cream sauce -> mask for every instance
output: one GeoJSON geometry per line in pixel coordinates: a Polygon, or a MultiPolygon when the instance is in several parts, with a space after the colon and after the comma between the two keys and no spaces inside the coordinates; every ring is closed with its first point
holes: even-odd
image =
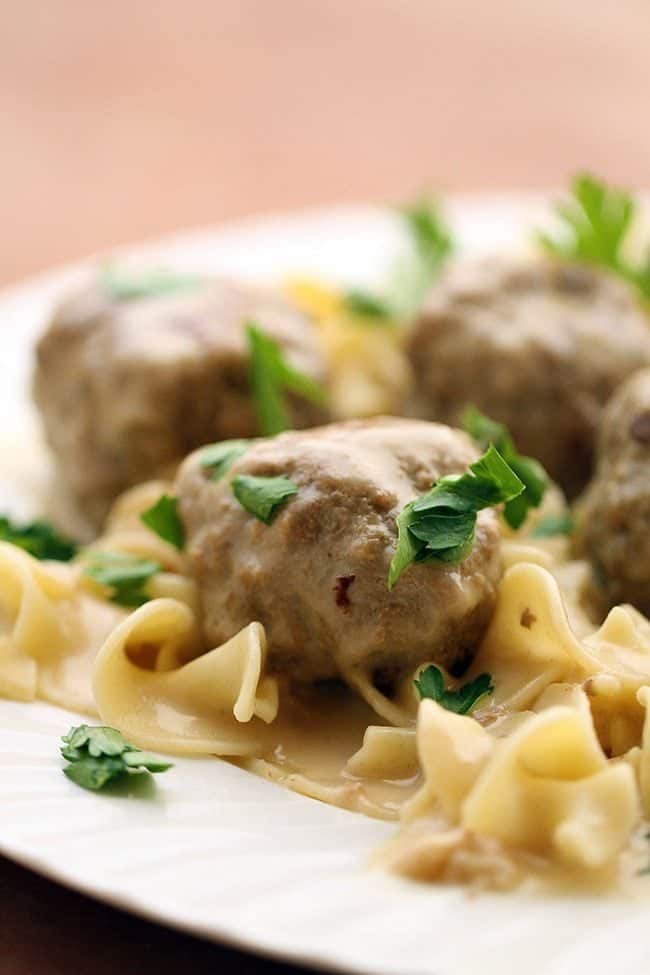
{"type": "Polygon", "coordinates": [[[269,730],[275,743],[258,757],[236,760],[240,766],[304,795],[376,818],[398,820],[400,807],[415,791],[421,782],[419,773],[397,780],[378,779],[355,775],[348,768],[349,759],[362,745],[365,731],[369,726],[379,724],[376,714],[346,687],[330,682],[294,697],[283,696],[278,717],[269,730]]]}

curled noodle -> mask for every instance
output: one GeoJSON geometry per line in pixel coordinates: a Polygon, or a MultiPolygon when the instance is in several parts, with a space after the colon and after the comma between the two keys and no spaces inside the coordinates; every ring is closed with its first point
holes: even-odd
{"type": "Polygon", "coordinates": [[[265,725],[273,721],[278,712],[278,690],[276,680],[263,675],[267,641],[260,623],[252,623],[222,646],[182,663],[200,642],[194,614],[184,604],[171,599],[156,599],[140,607],[112,632],[97,657],[93,681],[94,696],[103,721],[118,728],[139,747],[189,754],[247,755],[259,751],[265,739],[265,725]],[[165,658],[165,669],[149,670],[137,665],[138,652],[152,646],[165,658]]]}

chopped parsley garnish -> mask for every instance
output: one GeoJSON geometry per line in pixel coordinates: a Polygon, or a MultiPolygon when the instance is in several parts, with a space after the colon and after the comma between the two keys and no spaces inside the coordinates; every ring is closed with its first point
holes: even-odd
{"type": "Polygon", "coordinates": [[[153,506],[141,514],[141,521],[155,533],[178,549],[182,550],[184,543],[184,529],[178,513],[178,498],[163,494],[153,506]]]}
{"type": "Polygon", "coordinates": [[[556,514],[549,514],[539,520],[530,534],[532,538],[548,538],[563,535],[571,535],[575,529],[575,522],[572,516],[568,511],[556,514]]]}
{"type": "Polygon", "coordinates": [[[217,481],[221,479],[237,459],[245,453],[249,445],[249,440],[229,440],[209,445],[201,450],[200,464],[205,469],[209,470],[213,481],[217,481]]]}
{"type": "Polygon", "coordinates": [[[76,555],[77,547],[73,542],[61,535],[48,522],[38,521],[23,525],[18,525],[5,516],[0,516],[0,541],[7,542],[21,548],[37,559],[43,560],[69,561],[76,555]]]}
{"type": "Polygon", "coordinates": [[[411,204],[398,208],[397,212],[403,222],[408,234],[409,252],[397,261],[390,271],[384,295],[376,295],[366,291],[350,290],[344,298],[345,308],[360,318],[375,322],[409,320],[418,310],[429,288],[453,250],[453,239],[435,200],[423,196],[411,204]]]}
{"type": "Polygon", "coordinates": [[[534,459],[518,453],[511,436],[505,425],[492,420],[481,413],[475,407],[471,406],[465,410],[462,421],[464,430],[485,449],[489,444],[493,444],[506,462],[525,486],[525,491],[504,505],[504,517],[508,525],[515,530],[522,525],[530,509],[539,507],[548,486],[549,479],[542,465],[534,459]]]}
{"type": "Polygon", "coordinates": [[[369,292],[358,289],[353,289],[346,293],[343,300],[345,309],[352,314],[361,318],[369,319],[375,321],[380,324],[385,324],[391,317],[391,310],[385,301],[374,295],[369,292]]]}
{"type": "Polygon", "coordinates": [[[428,665],[418,676],[414,681],[415,686],[421,699],[432,699],[446,709],[457,714],[465,715],[472,711],[480,700],[494,691],[491,675],[487,673],[481,674],[455,691],[446,689],[443,675],[440,669],[434,665],[428,665]]]}
{"type": "Polygon", "coordinates": [[[322,405],[326,398],[325,391],[317,382],[295,369],[287,362],[279,345],[252,322],[248,322],[246,328],[250,357],[249,374],[252,394],[258,425],[261,433],[266,436],[272,436],[291,427],[291,419],[286,397],[286,393],[294,393],[315,404],[322,405]]]}
{"type": "Polygon", "coordinates": [[[122,606],[137,607],[148,601],[151,597],[146,590],[146,585],[153,576],[161,570],[161,566],[155,561],[123,553],[97,551],[89,554],[87,563],[83,571],[86,576],[110,591],[110,600],[122,606]]]}
{"type": "Polygon", "coordinates": [[[430,269],[436,268],[453,252],[453,240],[449,229],[443,221],[437,202],[429,197],[422,197],[413,203],[400,208],[400,212],[410,232],[413,241],[419,254],[427,263],[430,269]]]}
{"type": "Polygon", "coordinates": [[[62,738],[61,756],[71,763],[63,768],[64,774],[79,786],[97,792],[110,782],[123,778],[128,774],[163,772],[174,766],[155,755],[138,749],[125,740],[121,733],[115,729],[104,726],[95,727],[82,725],[70,729],[62,738]]]}
{"type": "Polygon", "coordinates": [[[391,563],[388,576],[388,590],[392,589],[404,570],[413,563],[457,563],[463,561],[470,553],[473,546],[478,511],[517,498],[524,490],[524,484],[501,456],[494,446],[490,445],[485,454],[469,467],[468,473],[443,477],[427,492],[405,506],[397,518],[398,540],[396,551],[391,563]]]}
{"type": "Polygon", "coordinates": [[[235,497],[244,509],[267,525],[272,522],[279,509],[287,500],[298,492],[298,487],[284,476],[270,476],[236,475],[232,481],[232,490],[235,497]]]}
{"type": "Polygon", "coordinates": [[[111,298],[117,301],[128,301],[195,289],[205,283],[205,279],[197,275],[175,272],[161,268],[136,271],[105,264],[98,272],[101,285],[111,298]]]}
{"type": "Polygon", "coordinates": [[[417,313],[432,284],[453,251],[454,245],[451,233],[443,218],[438,204],[434,199],[425,196],[398,210],[408,231],[411,247],[411,255],[396,263],[389,285],[388,301],[397,319],[409,320],[417,313]]]}
{"type": "Polygon", "coordinates": [[[572,182],[570,199],[556,204],[555,210],[561,224],[561,230],[556,237],[546,233],[538,233],[537,238],[542,247],[553,255],[567,260],[585,262],[603,267],[622,277],[637,288],[644,299],[650,299],[650,250],[639,266],[631,264],[625,254],[625,243],[638,212],[638,203],[628,191],[611,187],[591,174],[582,173],[576,176],[572,182]]]}

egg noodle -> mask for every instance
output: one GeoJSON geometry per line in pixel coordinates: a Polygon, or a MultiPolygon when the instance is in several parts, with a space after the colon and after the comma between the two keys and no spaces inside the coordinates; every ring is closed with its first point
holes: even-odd
{"type": "MultiPolygon", "coordinates": [[[[72,563],[40,562],[10,543],[0,543],[0,695],[25,702],[39,698],[100,719],[141,748],[188,755],[221,755],[305,795],[400,823],[399,833],[376,857],[390,868],[417,878],[476,882],[495,887],[512,885],[529,874],[571,875],[611,882],[640,862],[634,839],[650,809],[650,622],[630,606],[614,607],[600,627],[590,621],[580,597],[587,568],[567,560],[565,539],[538,540],[503,529],[504,571],[492,620],[465,681],[488,671],[495,691],[468,716],[451,712],[429,698],[420,702],[411,675],[389,701],[363,673],[344,675],[349,686],[328,685],[294,693],[267,670],[264,626],[254,621],[222,646],[208,649],[201,642],[197,593],[180,552],[145,527],[138,518],[166,486],[154,481],[127,492],[115,503],[104,534],[72,563]],[[105,589],[84,573],[84,564],[101,550],[153,559],[162,568],[148,581],[148,601],[132,611],[111,602],[105,589]]],[[[445,674],[450,689],[459,683],[445,674]]]]}

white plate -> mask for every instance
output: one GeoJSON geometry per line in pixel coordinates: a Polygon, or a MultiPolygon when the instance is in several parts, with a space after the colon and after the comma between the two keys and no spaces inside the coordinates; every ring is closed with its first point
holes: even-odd
{"type": "MultiPolygon", "coordinates": [[[[594,975],[638,975],[650,969],[647,905],[616,896],[545,899],[513,895],[469,897],[461,890],[412,885],[366,867],[371,850],[393,831],[393,827],[298,796],[216,760],[177,760],[174,770],[157,779],[155,794],[148,799],[94,795],[78,789],[62,775],[57,739],[77,717],[44,704],[29,705],[0,701],[0,852],[44,874],[122,908],[213,939],[327,969],[382,975],[487,975],[519,972],[533,975],[594,975]]],[[[219,270],[258,280],[272,280],[300,271],[368,285],[381,276],[395,245],[395,222],[378,209],[344,208],[273,218],[179,236],[129,250],[127,254],[186,268],[219,270]]],[[[0,296],[3,360],[0,390],[0,457],[13,442],[17,462],[0,479],[0,506],[12,503],[25,514],[36,509],[42,480],[42,458],[30,447],[34,423],[26,392],[32,343],[54,298],[79,274],[79,266],[39,277],[0,296]]],[[[478,251],[521,245],[543,211],[541,199],[512,197],[456,199],[449,208],[465,246],[478,251]]]]}

